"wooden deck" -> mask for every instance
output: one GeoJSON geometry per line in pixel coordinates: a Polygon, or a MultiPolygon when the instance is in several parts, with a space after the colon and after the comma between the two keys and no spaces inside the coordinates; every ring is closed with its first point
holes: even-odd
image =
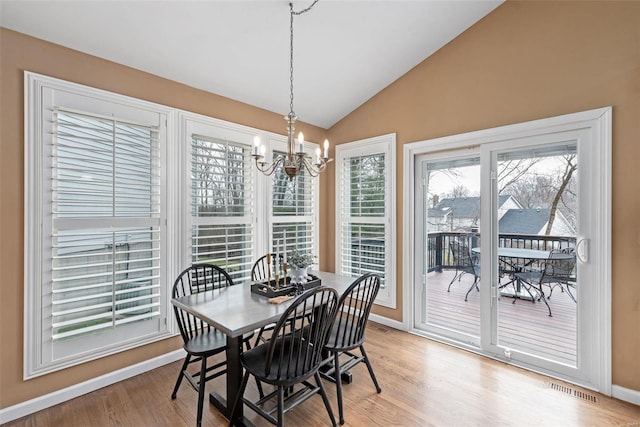
{"type": "MultiPolygon", "coordinates": [[[[577,362],[576,345],[576,316],[577,306],[570,296],[556,288],[548,301],[554,317],[549,317],[547,307],[543,302],[533,302],[519,298],[513,303],[513,298],[502,296],[499,301],[498,341],[500,345],[574,366],[577,362]]],[[[464,301],[465,294],[473,282],[473,275],[466,274],[452,285],[450,292],[446,292],[448,285],[454,274],[453,270],[440,273],[433,272],[428,274],[428,323],[462,332],[474,336],[480,336],[480,321],[479,292],[473,290],[469,293],[468,301],[464,301]]],[[[508,281],[505,277],[502,282],[508,281]]]]}

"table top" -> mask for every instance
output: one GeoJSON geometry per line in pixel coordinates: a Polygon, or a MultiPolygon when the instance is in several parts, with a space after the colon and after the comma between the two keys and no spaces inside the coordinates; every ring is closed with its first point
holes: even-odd
{"type": "MultiPolygon", "coordinates": [[[[526,259],[548,259],[551,251],[538,250],[534,249],[516,248],[498,247],[498,256],[501,257],[515,258],[526,259]]],[[[557,253],[557,258],[563,258],[566,254],[566,258],[570,258],[574,256],[571,254],[557,253]]],[[[480,253],[480,247],[472,248],[472,252],[480,253]]]]}
{"type": "MultiPolygon", "coordinates": [[[[252,293],[250,283],[243,285],[236,285],[224,288],[172,299],[172,304],[192,314],[213,326],[230,337],[237,337],[250,332],[277,321],[294,299],[278,304],[270,304],[266,296],[252,293]]],[[[321,285],[335,288],[340,295],[357,278],[340,275],[334,273],[313,271],[312,274],[318,276],[322,281],[321,285]]]]}

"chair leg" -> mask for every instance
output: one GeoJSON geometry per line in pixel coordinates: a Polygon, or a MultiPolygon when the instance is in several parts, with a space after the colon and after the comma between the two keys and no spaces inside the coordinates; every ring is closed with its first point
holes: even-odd
{"type": "Polygon", "coordinates": [[[539,291],[541,295],[540,300],[541,298],[546,305],[548,309],[549,313],[549,317],[553,317],[552,316],[551,310],[544,293],[542,289],[542,285],[539,286],[539,291]]]}
{"type": "Polygon", "coordinates": [[[239,405],[242,404],[242,401],[245,389],[248,382],[249,376],[250,375],[249,371],[245,371],[242,382],[237,395],[235,398],[229,418],[229,422],[228,427],[233,427],[234,422],[239,405]]]}
{"type": "Polygon", "coordinates": [[[342,383],[339,358],[339,353],[335,351],[334,356],[334,375],[336,386],[336,395],[338,404],[339,416],[339,422],[341,425],[345,423],[344,418],[343,404],[342,395],[342,383]]]}
{"type": "Polygon", "coordinates": [[[368,357],[366,353],[363,345],[360,345],[360,350],[364,358],[365,363],[367,367],[372,380],[376,388],[377,393],[381,393],[381,388],[379,385],[368,357]]]}
{"type": "MultiPolygon", "coordinates": [[[[257,388],[259,393],[259,397],[262,398],[264,397],[264,393],[261,382],[256,378],[255,379],[257,388]]],[[[244,341],[247,351],[251,350],[251,346],[249,340],[244,341]]],[[[258,340],[260,340],[260,335],[262,332],[262,328],[259,333],[259,335],[256,341],[256,345],[258,340]]]]}
{"type": "Polygon", "coordinates": [[[171,399],[176,399],[177,393],[178,390],[181,384],[182,380],[184,376],[184,372],[190,362],[191,356],[192,355],[188,354],[187,355],[182,366],[171,396],[171,399]]]}
{"type": "MultiPolygon", "coordinates": [[[[327,395],[320,376],[319,372],[316,372],[314,376],[316,380],[319,390],[325,406],[330,417],[331,421],[333,427],[337,427],[336,421],[327,395]]],[[[344,419],[339,423],[344,425],[344,419]]],[[[336,383],[340,382],[338,380],[336,383]]]]}
{"type": "Polygon", "coordinates": [[[197,421],[197,427],[200,427],[202,423],[202,419],[204,398],[207,368],[207,358],[203,356],[202,358],[201,365],[200,377],[198,385],[198,398],[197,421]]]}
{"type": "Polygon", "coordinates": [[[259,396],[261,399],[265,396],[264,393],[261,382],[256,378],[255,377],[256,385],[256,386],[258,390],[259,396]]]}
{"type": "Polygon", "coordinates": [[[456,271],[454,275],[454,276],[450,282],[448,286],[447,292],[450,292],[450,288],[453,283],[456,279],[457,277],[459,280],[462,274],[462,273],[457,270],[456,271]]]}
{"type": "Polygon", "coordinates": [[[567,292],[571,298],[574,302],[575,303],[577,303],[577,301],[573,294],[571,293],[570,288],[571,285],[567,284],[565,284],[566,288],[567,288],[567,292]]]}
{"type": "Polygon", "coordinates": [[[259,345],[262,340],[262,338],[264,330],[265,329],[261,328],[260,329],[257,335],[256,339],[254,343],[254,347],[259,345]]]}
{"type": "Polygon", "coordinates": [[[477,285],[478,281],[478,278],[476,277],[473,283],[465,295],[465,301],[467,301],[468,296],[471,291],[475,288],[478,288],[478,292],[479,290],[479,289],[477,285]]]}
{"type": "Polygon", "coordinates": [[[284,387],[282,386],[278,386],[277,409],[277,417],[278,427],[283,427],[284,425],[284,387]]]}

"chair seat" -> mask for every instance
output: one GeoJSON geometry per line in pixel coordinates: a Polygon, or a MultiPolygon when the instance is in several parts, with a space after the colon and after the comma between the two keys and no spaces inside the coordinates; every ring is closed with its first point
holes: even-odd
{"type": "Polygon", "coordinates": [[[345,351],[359,347],[365,341],[365,335],[363,334],[362,338],[356,341],[352,338],[348,336],[345,337],[346,334],[351,333],[356,330],[351,320],[336,318],[330,332],[330,335],[327,343],[324,348],[330,351],[345,351]]]}
{"type": "Polygon", "coordinates": [[[526,282],[532,283],[536,283],[540,282],[543,273],[540,271],[528,271],[524,272],[520,272],[513,274],[518,278],[526,282]]]}
{"type": "MultiPolygon", "coordinates": [[[[201,333],[187,341],[183,346],[186,351],[196,356],[209,355],[215,354],[220,352],[226,350],[227,336],[223,333],[215,329],[211,329],[210,331],[201,333]]],[[[247,341],[253,337],[255,333],[251,332],[250,333],[243,335],[243,341],[247,341]]]]}
{"type": "MultiPolygon", "coordinates": [[[[280,337],[276,339],[275,349],[271,363],[269,375],[266,374],[266,367],[265,360],[269,345],[268,343],[257,346],[243,353],[241,357],[242,363],[245,369],[262,381],[275,385],[287,385],[299,382],[314,375],[316,370],[309,371],[297,376],[295,370],[298,369],[295,363],[286,364],[288,369],[284,370],[277,368],[282,364],[281,357],[281,353],[288,357],[292,354],[298,354],[297,350],[292,350],[291,345],[292,339],[290,334],[284,338],[280,337]],[[282,344],[284,339],[284,345],[282,344]]],[[[303,354],[301,358],[305,358],[303,354]]]]}

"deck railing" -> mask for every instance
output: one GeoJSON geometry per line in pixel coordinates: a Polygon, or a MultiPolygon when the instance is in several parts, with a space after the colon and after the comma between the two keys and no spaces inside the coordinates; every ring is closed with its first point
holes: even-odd
{"type": "MultiPolygon", "coordinates": [[[[449,249],[452,239],[461,240],[466,240],[466,245],[471,248],[480,246],[480,233],[458,232],[430,232],[428,235],[428,253],[427,258],[428,272],[437,271],[441,272],[443,269],[454,268],[453,257],[449,249]]],[[[576,237],[566,236],[528,235],[509,233],[499,234],[499,247],[535,249],[549,251],[562,249],[568,247],[575,247],[576,237]]]]}

